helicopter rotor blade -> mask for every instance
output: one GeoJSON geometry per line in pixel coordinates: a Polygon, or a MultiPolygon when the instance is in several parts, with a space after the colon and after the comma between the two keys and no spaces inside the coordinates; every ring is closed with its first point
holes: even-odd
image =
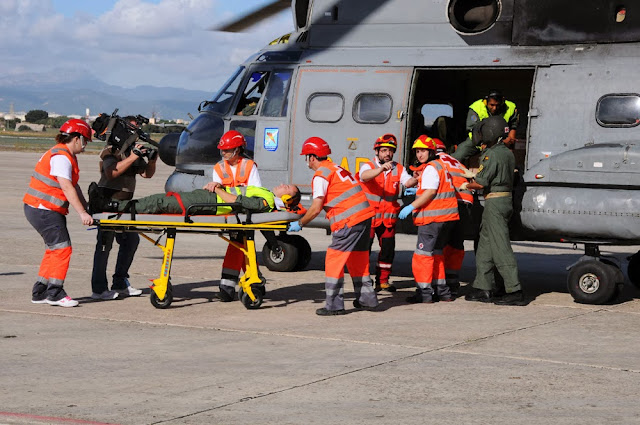
{"type": "Polygon", "coordinates": [[[286,9],[291,7],[291,0],[274,0],[266,5],[252,11],[242,17],[231,22],[210,28],[211,31],[236,32],[240,32],[286,9]]]}

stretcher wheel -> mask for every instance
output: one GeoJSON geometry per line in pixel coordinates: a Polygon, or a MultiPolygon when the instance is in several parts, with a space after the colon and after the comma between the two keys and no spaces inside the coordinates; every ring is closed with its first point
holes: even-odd
{"type": "Polygon", "coordinates": [[[167,290],[164,299],[160,300],[153,289],[150,294],[150,301],[152,305],[156,308],[160,309],[164,309],[168,308],[171,304],[173,300],[172,291],[172,286],[170,281],[167,286],[167,290]]]}
{"type": "Polygon", "coordinates": [[[295,271],[303,270],[306,268],[311,260],[312,250],[307,240],[303,237],[299,235],[287,235],[287,241],[296,247],[298,251],[298,260],[295,267],[295,271]]]}
{"type": "Polygon", "coordinates": [[[263,247],[262,252],[262,260],[269,270],[283,272],[293,271],[295,269],[298,262],[298,250],[292,243],[288,242],[282,236],[278,236],[278,241],[282,251],[272,250],[266,243],[263,247]]]}
{"type": "Polygon", "coordinates": [[[240,300],[244,306],[248,309],[258,309],[261,305],[263,301],[263,297],[264,295],[262,291],[254,285],[252,288],[253,293],[256,299],[252,301],[248,294],[242,291],[240,295],[240,300]]]}
{"type": "MultiPolygon", "coordinates": [[[[252,290],[254,293],[254,295],[258,292],[262,295],[263,299],[266,294],[266,288],[264,284],[252,284],[252,290]]],[[[243,288],[240,286],[238,290],[238,298],[241,300],[244,293],[243,288]]]]}

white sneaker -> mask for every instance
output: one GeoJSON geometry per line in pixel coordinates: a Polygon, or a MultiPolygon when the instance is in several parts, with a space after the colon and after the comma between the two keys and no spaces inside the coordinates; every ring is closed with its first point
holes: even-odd
{"type": "Polygon", "coordinates": [[[118,298],[119,295],[117,291],[114,291],[106,290],[99,294],[97,293],[92,293],[91,298],[95,300],[112,300],[118,298]]]}
{"type": "Polygon", "coordinates": [[[55,306],[68,307],[74,307],[78,305],[78,301],[74,300],[71,297],[67,296],[63,298],[55,301],[47,299],[46,302],[47,304],[55,306]]]}
{"type": "Polygon", "coordinates": [[[142,294],[142,290],[130,286],[125,287],[127,288],[114,290],[123,296],[139,296],[142,294]]]}

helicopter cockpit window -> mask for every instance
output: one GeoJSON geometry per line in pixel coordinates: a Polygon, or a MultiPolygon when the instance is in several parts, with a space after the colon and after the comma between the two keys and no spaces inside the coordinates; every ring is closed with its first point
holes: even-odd
{"type": "Polygon", "coordinates": [[[244,67],[239,67],[229,79],[225,83],[220,90],[216,93],[211,101],[203,102],[202,109],[205,110],[221,114],[225,114],[229,109],[235,95],[238,90],[241,81],[244,74],[244,67]]]}
{"type": "Polygon", "coordinates": [[[306,109],[306,115],[308,120],[312,122],[323,122],[334,123],[340,121],[344,113],[345,100],[340,93],[314,93],[308,98],[306,109]]]}
{"type": "Polygon", "coordinates": [[[640,95],[636,94],[611,94],[601,97],[598,101],[596,111],[596,119],[599,125],[606,127],[634,127],[640,124],[640,95]]]}
{"type": "Polygon", "coordinates": [[[372,93],[364,93],[357,96],[354,102],[353,117],[356,122],[370,124],[380,124],[385,123],[391,118],[392,110],[392,99],[388,94],[372,93]]]}
{"type": "Polygon", "coordinates": [[[292,72],[291,70],[285,70],[281,71],[274,71],[271,77],[266,91],[261,114],[262,116],[271,117],[281,117],[286,116],[288,104],[287,99],[287,95],[292,72]]]}
{"type": "Polygon", "coordinates": [[[246,86],[242,97],[236,109],[235,115],[248,116],[256,114],[261,99],[265,89],[269,73],[265,71],[257,71],[252,73],[246,86]]]}

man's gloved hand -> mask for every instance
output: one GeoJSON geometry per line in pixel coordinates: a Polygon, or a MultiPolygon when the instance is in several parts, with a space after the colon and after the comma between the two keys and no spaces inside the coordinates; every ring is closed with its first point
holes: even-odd
{"type": "Polygon", "coordinates": [[[404,196],[412,196],[416,195],[417,191],[417,188],[406,188],[404,192],[404,196]]]}
{"type": "Polygon", "coordinates": [[[400,219],[404,219],[411,214],[415,207],[411,204],[408,205],[403,207],[398,216],[400,219]]]}
{"type": "Polygon", "coordinates": [[[302,227],[300,224],[300,221],[297,221],[289,223],[288,230],[290,232],[296,232],[301,231],[302,227]]]}
{"type": "Polygon", "coordinates": [[[468,186],[469,182],[465,182],[461,184],[458,189],[461,190],[467,190],[468,188],[468,186]]]}

